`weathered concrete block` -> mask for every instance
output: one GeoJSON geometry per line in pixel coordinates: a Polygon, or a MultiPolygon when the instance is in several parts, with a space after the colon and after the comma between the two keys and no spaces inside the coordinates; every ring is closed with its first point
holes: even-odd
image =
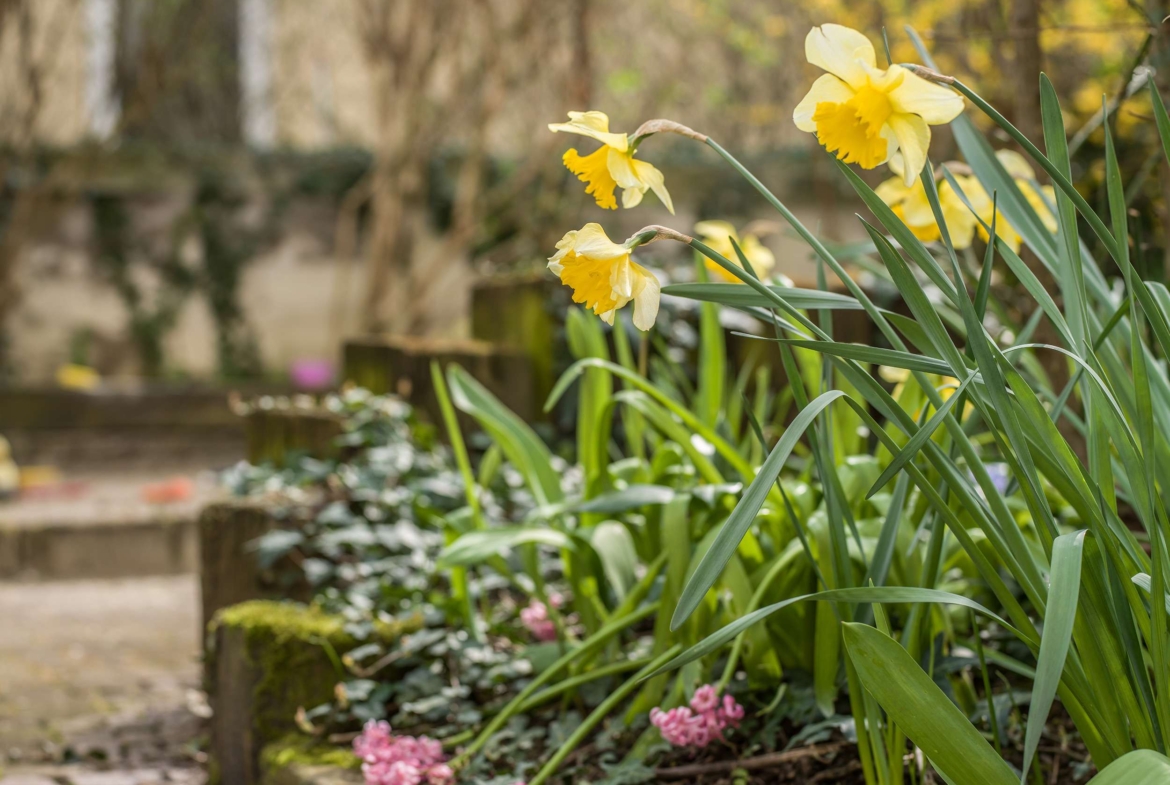
{"type": "Polygon", "coordinates": [[[215,614],[221,609],[247,601],[271,597],[273,589],[260,567],[256,554],[248,551],[248,544],[279,525],[265,507],[258,502],[247,500],[233,500],[209,505],[201,513],[198,523],[198,534],[202,612],[200,629],[206,631],[215,614]]]}
{"type": "Polygon", "coordinates": [[[253,464],[270,463],[281,467],[291,453],[304,453],[316,458],[328,458],[336,455],[337,447],[334,441],[343,431],[341,418],[332,413],[316,409],[279,408],[275,409],[256,409],[245,415],[248,461],[253,464]]]}
{"type": "MultiPolygon", "coordinates": [[[[298,707],[309,709],[331,699],[336,683],[346,677],[336,669],[327,647],[340,656],[359,643],[344,630],[344,619],[298,603],[257,600],[222,609],[210,624],[215,646],[209,654],[210,694],[214,715],[211,723],[210,782],[225,785],[257,785],[262,782],[262,750],[268,745],[297,732],[295,717],[298,707]]],[[[382,625],[376,633],[388,643],[419,625],[415,624],[382,625]]]]}
{"type": "Polygon", "coordinates": [[[499,275],[479,281],[472,290],[471,305],[471,330],[473,338],[516,349],[528,357],[531,363],[535,398],[539,409],[555,384],[556,336],[568,297],[561,283],[544,270],[520,275],[499,275]]]}
{"type": "Polygon", "coordinates": [[[223,465],[242,458],[244,441],[242,424],[229,408],[227,390],[147,388],[139,390],[115,390],[88,393],[56,389],[28,388],[0,388],[0,431],[11,441],[14,457],[21,465],[50,464],[62,467],[102,468],[116,461],[120,466],[147,468],[157,472],[159,465],[223,465]]]}
{"type": "Polygon", "coordinates": [[[401,336],[347,341],[344,347],[345,379],[379,394],[390,393],[398,395],[429,415],[433,423],[442,423],[441,414],[432,381],[430,363],[437,360],[444,368],[452,362],[460,365],[519,416],[530,421],[536,416],[539,407],[533,383],[532,364],[528,357],[518,350],[474,340],[453,340],[401,336]]]}

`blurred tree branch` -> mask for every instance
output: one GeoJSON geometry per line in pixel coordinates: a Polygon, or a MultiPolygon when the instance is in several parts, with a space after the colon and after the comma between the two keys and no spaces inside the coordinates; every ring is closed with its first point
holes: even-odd
{"type": "MultiPolygon", "coordinates": [[[[478,238],[484,219],[531,184],[544,168],[543,155],[529,155],[520,169],[497,182],[488,182],[488,144],[510,96],[522,95],[534,80],[547,78],[548,37],[564,26],[558,24],[561,8],[541,0],[439,0],[425,4],[386,0],[360,0],[364,50],[375,77],[375,102],[378,133],[370,190],[373,224],[366,254],[366,290],[361,323],[365,331],[413,332],[423,329],[427,296],[455,264],[462,264],[478,238]],[[416,260],[416,235],[422,220],[422,204],[426,201],[427,167],[444,147],[459,149],[449,223],[436,250],[416,260]]],[[[575,0],[579,8],[587,8],[589,0],[575,0]]]]}

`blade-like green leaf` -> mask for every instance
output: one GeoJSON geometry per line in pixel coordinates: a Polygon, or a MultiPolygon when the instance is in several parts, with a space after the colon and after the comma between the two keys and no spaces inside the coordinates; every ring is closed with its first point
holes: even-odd
{"type": "Polygon", "coordinates": [[[970,383],[975,379],[976,373],[972,372],[950,396],[925,425],[922,426],[892,460],[867,493],[866,499],[871,498],[886,485],[893,476],[899,472],[906,462],[912,459],[943,422],[949,412],[957,402],[962,399],[962,395],[970,383]]]}
{"type": "Polygon", "coordinates": [[[1036,750],[1062,675],[1072,636],[1080,589],[1082,554],[1086,531],[1058,536],[1053,543],[1047,606],[1025,737],[1023,770],[1025,779],[1036,750]]]}
{"type": "MultiPolygon", "coordinates": [[[[662,288],[662,294],[700,301],[717,303],[734,307],[772,307],[775,303],[745,284],[718,283],[688,283],[668,285],[662,288]]],[[[833,292],[771,285],[768,288],[780,295],[794,307],[807,310],[861,310],[862,306],[853,297],[833,292]]]]}
{"type": "Polygon", "coordinates": [[[597,496],[592,499],[569,504],[564,508],[566,512],[611,514],[624,512],[644,506],[666,504],[675,498],[676,492],[670,486],[639,484],[629,486],[621,490],[597,496]]]}
{"type": "Polygon", "coordinates": [[[964,596],[940,590],[915,587],[890,587],[858,587],[828,590],[795,597],[767,606],[740,617],[690,648],[658,670],[654,675],[676,669],[716,651],[746,629],[771,615],[799,602],[815,600],[829,602],[864,603],[940,603],[956,605],[969,608],[996,621],[1015,634],[1020,635],[1013,626],[979,603],[964,596]]]}
{"type": "Polygon", "coordinates": [[[538,503],[545,504],[559,502],[563,497],[559,474],[553,469],[550,451],[533,430],[461,367],[452,363],[448,368],[447,377],[452,399],[456,407],[475,418],[501,448],[508,459],[525,478],[538,503]]]}
{"type": "Polygon", "coordinates": [[[1126,754],[1114,761],[1089,781],[1089,785],[1162,785],[1170,781],[1170,758],[1151,750],[1137,750],[1126,754]]]}
{"type": "Polygon", "coordinates": [[[615,521],[605,521],[594,527],[589,534],[589,541],[601,562],[604,574],[619,601],[624,598],[629,590],[637,581],[637,573],[638,559],[633,539],[625,525],[615,521]]]}
{"type": "Polygon", "coordinates": [[[897,642],[873,627],[850,623],[845,625],[844,638],[847,651],[862,683],[910,740],[922,750],[941,775],[956,785],[1014,785],[1016,778],[1011,768],[994,750],[960,710],[897,642]]]}
{"type": "MultiPolygon", "coordinates": [[[[1145,573],[1140,573],[1133,576],[1131,579],[1134,584],[1145,591],[1148,595],[1152,593],[1152,580],[1150,575],[1145,573]]],[[[1170,595],[1165,596],[1165,606],[1168,613],[1170,613],[1170,595]]]]}
{"type": "Polygon", "coordinates": [[[510,548],[525,544],[540,544],[556,548],[574,549],[575,545],[571,537],[555,529],[531,527],[502,527],[493,529],[471,531],[462,535],[442,551],[439,562],[440,566],[467,565],[477,564],[510,548]]]}
{"type": "Polygon", "coordinates": [[[796,416],[774,448],[737,505],[720,530],[715,540],[685,587],[672,618],[671,629],[676,630],[692,613],[708,590],[713,586],[761,508],[784,464],[806,429],[825,408],[845,393],[838,391],[830,391],[818,397],[796,416]]]}
{"type": "Polygon", "coordinates": [[[952,369],[945,361],[913,353],[858,344],[788,339],[784,339],[780,342],[796,347],[810,349],[826,354],[867,363],[919,371],[941,375],[951,375],[952,369]]]}

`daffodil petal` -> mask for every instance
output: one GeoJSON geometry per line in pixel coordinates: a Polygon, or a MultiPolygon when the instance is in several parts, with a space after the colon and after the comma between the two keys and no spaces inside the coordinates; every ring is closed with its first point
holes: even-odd
{"type": "MultiPolygon", "coordinates": [[[[886,205],[893,206],[899,204],[905,200],[910,192],[910,188],[905,185],[901,176],[897,176],[888,179],[879,184],[875,189],[875,193],[879,196],[886,205]]],[[[890,169],[895,169],[891,164],[890,169]]]]}
{"type": "Polygon", "coordinates": [[[816,132],[816,124],[811,120],[818,104],[823,102],[842,103],[849,100],[855,91],[839,78],[832,74],[825,74],[818,78],[805,96],[798,104],[794,110],[793,117],[794,122],[800,130],[812,133],[816,132]]]}
{"type": "Polygon", "coordinates": [[[996,157],[1006,170],[1013,178],[1018,179],[1030,180],[1035,177],[1035,173],[1028,161],[1022,154],[1014,150],[1006,149],[1002,149],[995,152],[996,157]]]}
{"type": "Polygon", "coordinates": [[[558,261],[569,252],[573,252],[579,255],[599,259],[616,259],[629,253],[628,249],[623,245],[616,243],[609,239],[604,230],[599,224],[592,222],[587,224],[581,229],[568,232],[557,244],[558,252],[550,261],[558,261]]]}
{"type": "Polygon", "coordinates": [[[902,72],[903,78],[900,84],[889,92],[889,97],[896,113],[906,113],[918,115],[929,124],[936,125],[948,123],[955,119],[963,110],[964,105],[963,98],[951,89],[928,81],[896,65],[890,68],[891,72],[897,69],[902,72]]]}
{"type": "Polygon", "coordinates": [[[660,285],[657,278],[653,274],[636,265],[632,265],[640,275],[639,279],[640,283],[633,297],[634,305],[633,323],[639,329],[645,331],[652,329],[656,321],[660,300],[660,285]]]}
{"type": "Polygon", "coordinates": [[[849,86],[857,88],[867,83],[868,77],[864,66],[876,67],[876,54],[872,43],[860,32],[844,26],[833,24],[826,24],[812,29],[806,37],[805,50],[807,61],[844,80],[849,86]]]}
{"type": "Polygon", "coordinates": [[[647,190],[652,190],[672,214],[674,213],[673,204],[664,184],[664,178],[661,172],[648,162],[633,158],[630,154],[611,149],[607,161],[610,174],[619,186],[623,188],[623,207],[631,208],[639,204],[647,190]]]}
{"type": "Polygon", "coordinates": [[[628,209],[634,208],[642,202],[646,189],[640,185],[624,189],[622,193],[622,200],[623,208],[628,209]]]}
{"type": "Polygon", "coordinates": [[[771,250],[762,244],[758,238],[753,235],[749,235],[744,238],[741,249],[759,277],[765,277],[775,265],[775,257],[771,250]]]}
{"type": "Polygon", "coordinates": [[[570,121],[566,123],[549,124],[548,129],[553,132],[563,132],[577,134],[592,138],[610,147],[625,152],[628,148],[628,138],[626,133],[609,133],[609,118],[605,113],[598,111],[568,112],[570,121]]]}
{"type": "MultiPolygon", "coordinates": [[[[717,242],[721,240],[725,242],[729,238],[738,237],[734,227],[730,222],[719,220],[706,220],[698,222],[694,225],[694,230],[696,234],[702,237],[707,241],[713,241],[717,242]]],[[[706,243],[711,246],[711,242],[706,243]]]]}
{"type": "Polygon", "coordinates": [[[649,187],[673,216],[674,212],[672,200],[665,186],[663,173],[650,163],[636,159],[630,159],[634,172],[638,180],[643,184],[643,188],[649,187]]]}
{"type": "Polygon", "coordinates": [[[929,125],[919,116],[911,114],[892,114],[887,122],[896,139],[904,161],[903,181],[908,187],[914,183],[925,164],[931,136],[929,125]]]}
{"type": "Polygon", "coordinates": [[[632,299],[634,289],[632,265],[627,256],[612,267],[610,278],[610,284],[613,298],[619,301],[632,299]]]}

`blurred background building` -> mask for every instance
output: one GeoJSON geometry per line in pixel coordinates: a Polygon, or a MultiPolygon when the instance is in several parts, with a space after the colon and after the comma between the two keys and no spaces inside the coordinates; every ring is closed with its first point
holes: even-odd
{"type": "MultiPolygon", "coordinates": [[[[1085,84],[1068,104],[1084,123],[1097,109],[1101,91],[1115,96],[1132,80],[1134,56],[1151,30],[1139,6],[1119,0],[908,2],[697,0],[519,0],[402,2],[371,0],[0,0],[0,370],[8,380],[42,384],[68,361],[93,368],[104,378],[282,378],[300,358],[334,358],[341,338],[365,333],[398,332],[456,336],[466,333],[468,287],[486,269],[536,268],[566,228],[602,218],[613,236],[668,217],[656,202],[637,213],[604,214],[589,202],[558,160],[572,141],[544,129],[571,109],[604,108],[618,130],[631,130],[650,117],[667,116],[712,134],[761,166],[778,192],[801,194],[794,203],[830,236],[856,238],[854,207],[824,176],[831,164],[789,120],[808,75],[799,54],[809,25],[834,19],[876,34],[887,19],[895,60],[917,59],[901,22],[914,23],[944,68],[973,81],[1030,130],[1038,127],[1034,85],[1042,66],[1062,84],[1085,84]]],[[[643,153],[667,172],[683,229],[702,217],[754,217],[752,196],[693,143],[658,138],[643,153]]],[[[807,254],[781,234],[770,239],[789,272],[808,274],[807,254]]]]}

